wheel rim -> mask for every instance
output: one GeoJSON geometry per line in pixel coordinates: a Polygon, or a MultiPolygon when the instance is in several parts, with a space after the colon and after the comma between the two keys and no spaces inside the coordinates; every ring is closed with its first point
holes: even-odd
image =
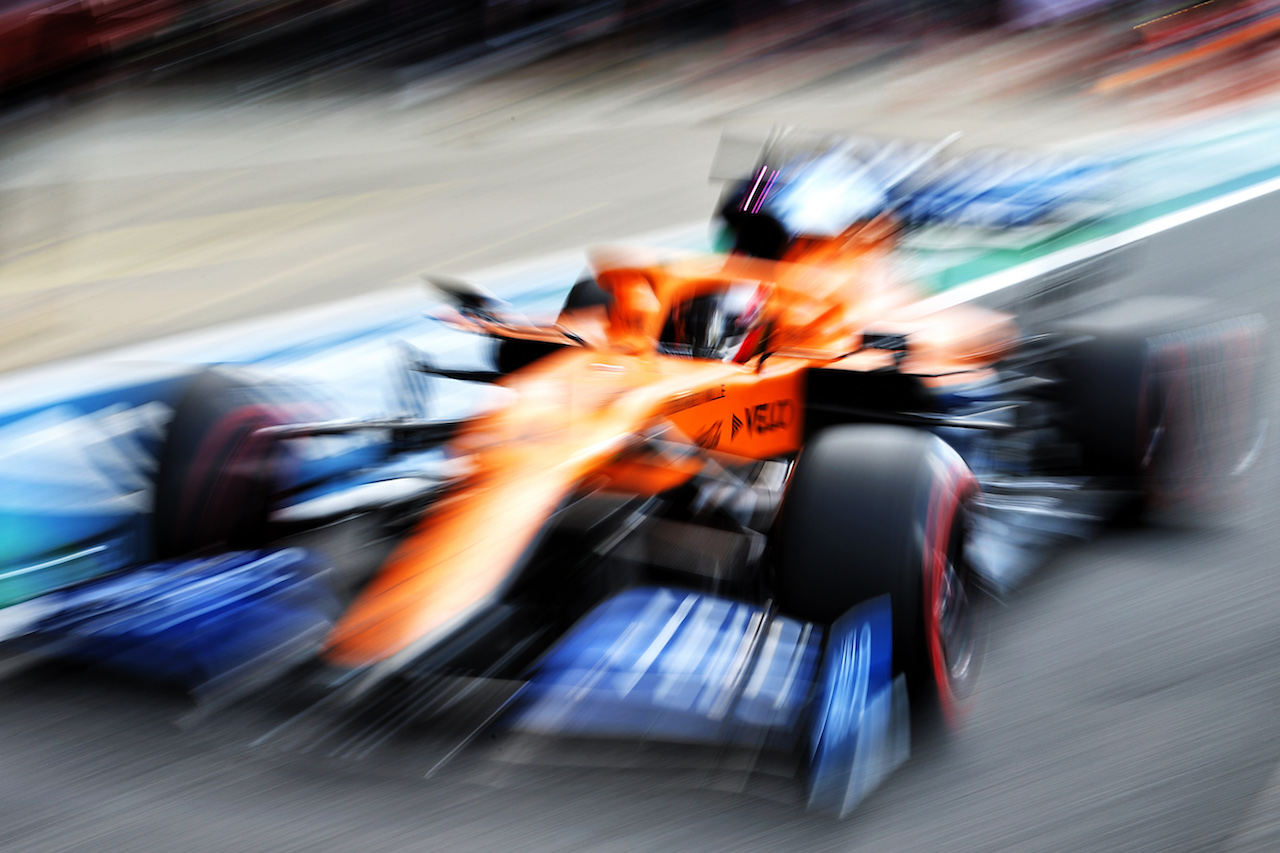
{"type": "Polygon", "coordinates": [[[948,680],[954,684],[966,682],[973,666],[976,643],[974,624],[973,604],[965,584],[956,570],[953,559],[948,559],[943,574],[940,592],[937,603],[937,626],[948,680]]]}
{"type": "Polygon", "coordinates": [[[940,576],[937,593],[934,598],[936,647],[940,653],[939,689],[952,703],[965,701],[971,693],[977,672],[980,655],[980,624],[983,591],[977,586],[974,574],[965,560],[963,541],[967,526],[965,513],[961,510],[958,514],[952,546],[948,551],[940,576]]]}
{"type": "Polygon", "coordinates": [[[942,489],[935,492],[933,509],[930,514],[932,558],[926,578],[926,640],[933,679],[943,717],[951,728],[957,728],[966,717],[981,658],[981,605],[983,594],[965,555],[971,499],[977,489],[976,479],[966,469],[944,480],[942,489]]]}

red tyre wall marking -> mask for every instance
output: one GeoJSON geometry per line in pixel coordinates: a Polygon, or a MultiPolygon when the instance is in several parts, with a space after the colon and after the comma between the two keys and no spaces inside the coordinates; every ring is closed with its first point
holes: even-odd
{"type": "Polygon", "coordinates": [[[949,727],[958,729],[967,715],[970,706],[954,690],[942,642],[940,624],[943,582],[957,514],[964,503],[970,501],[979,489],[977,479],[960,458],[948,447],[950,453],[938,452],[933,458],[935,474],[926,521],[924,557],[924,627],[930,665],[943,717],[949,727]]]}
{"type": "Polygon", "coordinates": [[[197,450],[181,501],[178,522],[179,529],[190,528],[201,534],[210,529],[209,520],[225,513],[234,513],[235,501],[249,498],[247,487],[236,491],[234,477],[250,465],[266,465],[271,439],[257,434],[259,428],[278,424],[279,413],[270,406],[256,404],[239,407],[224,415],[207,433],[197,450]],[[200,505],[200,496],[213,498],[207,505],[200,505]]]}

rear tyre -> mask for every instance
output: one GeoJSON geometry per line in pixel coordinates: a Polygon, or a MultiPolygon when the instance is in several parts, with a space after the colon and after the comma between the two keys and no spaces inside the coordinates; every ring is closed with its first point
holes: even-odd
{"type": "Polygon", "coordinates": [[[948,725],[957,726],[965,715],[982,655],[984,592],[968,559],[966,536],[978,492],[977,480],[951,446],[932,434],[898,426],[846,425],[823,430],[810,441],[799,458],[782,506],[775,551],[776,591],[780,611],[808,621],[829,624],[854,605],[886,593],[890,596],[893,624],[894,671],[905,674],[914,700],[936,701],[948,725]]]}
{"type": "Polygon", "coordinates": [[[261,428],[282,423],[285,418],[263,390],[225,371],[212,369],[195,377],[176,407],[161,457],[156,483],[153,535],[155,555],[160,560],[218,548],[254,548],[265,541],[270,501],[275,487],[278,443],[258,432],[261,428]]]}
{"type": "Polygon", "coordinates": [[[1145,510],[1184,507],[1203,509],[1227,507],[1242,497],[1248,463],[1260,444],[1264,424],[1256,390],[1265,328],[1261,317],[1246,315],[1206,322],[1203,303],[1162,299],[1163,312],[1145,300],[1135,300],[1072,322],[1065,330],[1078,337],[1061,363],[1068,431],[1079,447],[1084,474],[1125,479],[1137,496],[1131,515],[1138,518],[1145,510]]]}

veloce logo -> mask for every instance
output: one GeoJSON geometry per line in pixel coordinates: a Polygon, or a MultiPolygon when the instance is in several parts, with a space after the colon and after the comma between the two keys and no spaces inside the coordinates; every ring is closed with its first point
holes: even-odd
{"type": "Polygon", "coordinates": [[[792,402],[784,399],[745,408],[741,419],[737,414],[732,415],[730,424],[731,442],[744,429],[751,434],[763,434],[789,426],[793,419],[794,409],[792,402]]]}

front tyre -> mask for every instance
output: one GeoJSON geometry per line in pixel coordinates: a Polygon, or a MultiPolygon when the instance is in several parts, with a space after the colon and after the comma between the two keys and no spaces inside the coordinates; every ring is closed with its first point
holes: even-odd
{"type": "Polygon", "coordinates": [[[798,461],[782,506],[775,549],[776,593],[780,611],[808,621],[829,624],[857,604],[887,593],[891,597],[894,670],[905,674],[913,697],[937,704],[949,726],[959,725],[967,711],[981,659],[985,594],[967,557],[967,533],[978,493],[977,480],[952,447],[928,432],[901,427],[876,425],[844,425],[822,431],[807,444],[798,461]]]}
{"type": "Polygon", "coordinates": [[[178,403],[161,456],[157,477],[153,521],[155,559],[169,559],[218,548],[257,547],[265,539],[270,503],[276,484],[279,444],[259,430],[284,422],[283,413],[264,390],[222,369],[210,369],[195,377],[178,403]]]}

